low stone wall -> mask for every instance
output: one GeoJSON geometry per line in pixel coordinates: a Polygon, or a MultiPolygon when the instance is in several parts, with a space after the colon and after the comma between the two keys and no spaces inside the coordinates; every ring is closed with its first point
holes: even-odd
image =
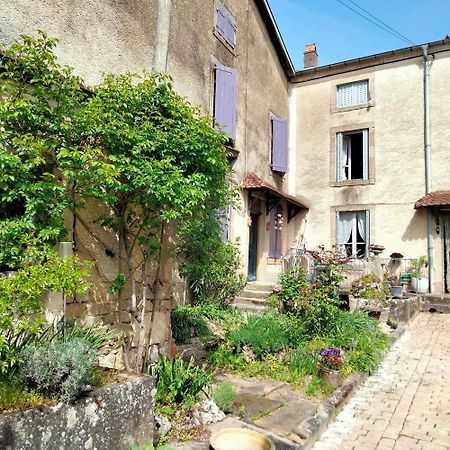
{"type": "Polygon", "coordinates": [[[54,406],[32,409],[20,412],[0,415],[0,449],[9,450],[77,450],[81,449],[92,450],[130,450],[133,445],[143,445],[153,440],[153,416],[155,391],[153,378],[136,376],[123,383],[105,386],[94,391],[87,397],[79,400],[70,405],[60,403],[54,406]]]}
{"type": "Polygon", "coordinates": [[[417,315],[420,310],[421,304],[421,300],[420,296],[412,296],[396,299],[391,305],[389,315],[389,320],[396,323],[408,323],[417,315]]]}

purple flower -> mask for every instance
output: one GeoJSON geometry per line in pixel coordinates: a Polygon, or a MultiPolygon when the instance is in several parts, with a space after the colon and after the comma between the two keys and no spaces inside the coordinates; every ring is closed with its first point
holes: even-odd
{"type": "Polygon", "coordinates": [[[322,357],[339,356],[340,356],[340,352],[341,353],[339,348],[328,348],[321,351],[320,354],[322,357]]]}
{"type": "Polygon", "coordinates": [[[278,285],[274,285],[273,288],[273,292],[275,293],[279,293],[281,291],[282,287],[280,284],[276,284],[278,285]]]}

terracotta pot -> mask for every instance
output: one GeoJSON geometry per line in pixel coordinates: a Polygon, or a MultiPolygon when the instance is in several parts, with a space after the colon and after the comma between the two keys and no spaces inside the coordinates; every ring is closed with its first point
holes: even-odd
{"type": "Polygon", "coordinates": [[[338,387],[342,385],[343,380],[342,376],[342,372],[339,370],[333,370],[319,365],[319,375],[322,381],[334,387],[338,387]]]}

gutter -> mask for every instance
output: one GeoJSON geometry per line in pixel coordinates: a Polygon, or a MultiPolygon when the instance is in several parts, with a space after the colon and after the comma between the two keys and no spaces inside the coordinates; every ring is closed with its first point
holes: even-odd
{"type": "MultiPolygon", "coordinates": [[[[430,149],[431,151],[430,136],[430,110],[429,87],[430,71],[429,64],[430,58],[428,52],[429,48],[429,44],[422,45],[423,63],[423,80],[424,102],[424,149],[425,171],[425,194],[430,194],[432,187],[431,164],[430,149]]],[[[434,252],[433,229],[433,209],[429,208],[427,212],[427,250],[428,264],[429,286],[429,292],[432,292],[434,285],[434,252]]]]}

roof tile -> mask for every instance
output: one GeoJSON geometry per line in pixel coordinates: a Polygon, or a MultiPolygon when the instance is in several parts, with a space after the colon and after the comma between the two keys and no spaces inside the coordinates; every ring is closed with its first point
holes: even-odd
{"type": "Polygon", "coordinates": [[[450,191],[434,191],[436,192],[431,192],[427,194],[415,202],[414,208],[419,209],[425,207],[450,205],[450,191]]]}

